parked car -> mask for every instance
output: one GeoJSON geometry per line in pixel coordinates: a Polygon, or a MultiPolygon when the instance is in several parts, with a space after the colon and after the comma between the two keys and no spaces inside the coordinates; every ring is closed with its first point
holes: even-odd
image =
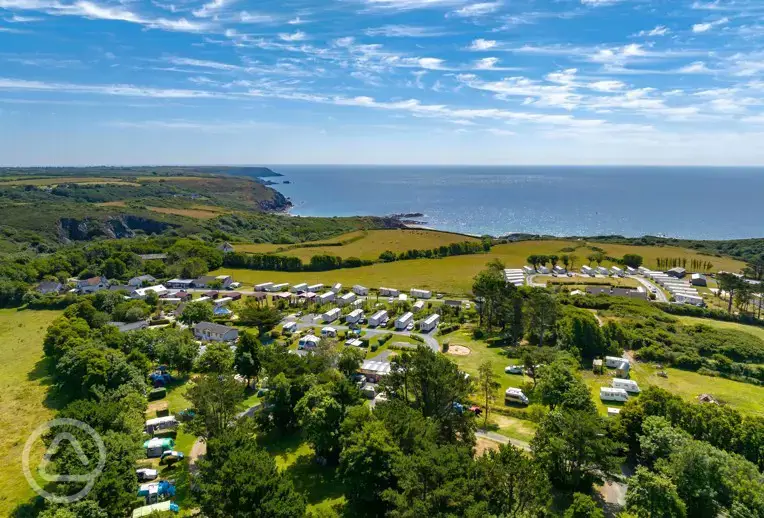
{"type": "Polygon", "coordinates": [[[136,474],[139,482],[143,482],[152,480],[156,479],[158,475],[158,471],[154,469],[145,468],[136,469],[136,474]]]}
{"type": "Polygon", "coordinates": [[[523,366],[521,365],[511,365],[506,367],[505,367],[504,371],[508,374],[523,374],[523,366]]]}

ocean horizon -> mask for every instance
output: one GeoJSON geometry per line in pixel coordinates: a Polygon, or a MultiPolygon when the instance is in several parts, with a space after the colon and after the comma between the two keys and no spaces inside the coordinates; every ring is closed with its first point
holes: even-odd
{"type": "Polygon", "coordinates": [[[760,200],[764,187],[764,167],[614,166],[424,166],[350,165],[273,165],[267,167],[284,176],[267,178],[277,183],[273,187],[289,198],[293,204],[290,214],[301,216],[381,216],[406,213],[422,213],[422,227],[475,235],[491,234],[495,236],[523,233],[565,236],[619,235],[637,237],[645,235],[714,240],[762,237],[761,222],[764,218],[764,205],[760,200]]]}

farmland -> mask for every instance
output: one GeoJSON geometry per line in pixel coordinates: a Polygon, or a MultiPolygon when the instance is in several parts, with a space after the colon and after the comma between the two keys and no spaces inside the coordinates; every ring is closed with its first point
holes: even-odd
{"type": "Polygon", "coordinates": [[[162,214],[175,215],[197,219],[213,219],[227,212],[223,209],[220,209],[216,207],[204,207],[178,208],[156,207],[146,207],[148,210],[162,214]]]}
{"type": "Polygon", "coordinates": [[[21,473],[22,452],[26,439],[36,427],[53,417],[55,402],[47,401],[49,380],[46,367],[43,362],[42,343],[47,327],[61,313],[57,311],[39,311],[2,309],[0,313],[0,361],[0,428],[3,432],[0,438],[0,455],[4,468],[0,475],[0,515],[9,516],[16,505],[29,499],[34,494],[21,473]]]}
{"type": "MultiPolygon", "coordinates": [[[[473,278],[491,260],[497,259],[509,267],[518,267],[525,264],[528,255],[561,254],[563,248],[579,247],[573,254],[579,257],[578,265],[582,265],[589,250],[581,242],[557,240],[543,241],[527,241],[494,246],[490,252],[483,254],[456,256],[439,259],[420,259],[376,264],[359,268],[305,273],[258,271],[224,268],[214,272],[232,274],[236,280],[246,283],[275,282],[299,283],[304,282],[321,282],[325,284],[340,282],[347,285],[360,284],[371,287],[388,286],[404,289],[418,287],[455,295],[465,295],[470,292],[473,278]]],[[[644,256],[647,266],[658,257],[684,257],[689,261],[693,259],[710,260],[715,268],[737,271],[744,266],[743,262],[728,258],[707,257],[690,250],[671,247],[650,247],[588,243],[587,246],[600,246],[609,255],[620,257],[627,253],[636,253],[644,256]]],[[[403,231],[374,231],[369,234],[375,236],[371,242],[364,238],[342,247],[327,247],[330,253],[336,254],[348,246],[356,255],[364,248],[369,255],[383,247],[381,243],[390,244],[386,239],[378,245],[373,241],[389,232],[407,232],[403,231]]],[[[303,248],[309,255],[317,255],[322,248],[303,248]]],[[[287,255],[293,254],[296,250],[290,250],[287,255]]]]}

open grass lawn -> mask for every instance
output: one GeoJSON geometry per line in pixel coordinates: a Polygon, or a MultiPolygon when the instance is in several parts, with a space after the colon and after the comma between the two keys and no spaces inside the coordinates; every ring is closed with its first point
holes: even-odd
{"type": "Polygon", "coordinates": [[[348,244],[341,246],[293,248],[279,253],[285,255],[300,257],[304,262],[309,262],[312,256],[325,254],[339,256],[344,258],[355,257],[367,260],[377,260],[380,254],[388,250],[398,253],[413,249],[419,250],[436,248],[440,246],[467,241],[477,241],[477,239],[460,234],[418,229],[396,229],[392,230],[369,230],[365,236],[358,239],[359,233],[344,234],[328,242],[342,242],[353,240],[348,244]]]}
{"type": "Polygon", "coordinates": [[[683,325],[695,325],[699,324],[722,329],[730,329],[745,332],[764,340],[764,327],[761,327],[730,322],[719,321],[710,319],[692,317],[680,316],[676,317],[683,325]]]}
{"type": "MultiPolygon", "coordinates": [[[[53,417],[57,402],[48,399],[48,388],[50,381],[43,358],[42,343],[47,326],[62,313],[58,311],[42,311],[2,309],[0,313],[0,432],[0,460],[4,468],[0,471],[0,516],[9,516],[15,507],[29,500],[34,494],[23,476],[21,466],[22,453],[27,437],[36,428],[53,417]]],[[[36,458],[43,452],[32,453],[31,458],[36,458]]]]}
{"type": "Polygon", "coordinates": [[[226,212],[221,212],[219,209],[213,210],[198,208],[176,208],[154,207],[145,207],[149,210],[157,213],[182,216],[197,219],[212,219],[226,212]]]}
{"type": "Polygon", "coordinates": [[[343,484],[337,475],[337,468],[322,466],[316,463],[312,449],[299,434],[292,436],[275,438],[271,437],[260,437],[260,441],[263,447],[273,456],[278,468],[287,474],[292,480],[296,489],[305,495],[308,503],[308,511],[318,512],[322,516],[340,516],[339,510],[344,506],[345,501],[343,484]]]}
{"type": "MultiPolygon", "coordinates": [[[[378,264],[364,267],[323,272],[274,272],[224,268],[212,273],[217,274],[232,274],[236,280],[250,284],[265,282],[313,283],[320,282],[327,285],[338,281],[346,285],[360,284],[370,287],[388,286],[406,290],[413,287],[428,289],[453,295],[466,295],[470,293],[474,276],[485,267],[487,263],[494,259],[500,260],[508,267],[519,267],[526,264],[526,257],[535,254],[562,254],[561,250],[566,247],[580,247],[571,254],[579,255],[578,268],[591,251],[583,246],[583,242],[550,240],[552,241],[531,241],[498,245],[490,253],[449,257],[441,259],[420,259],[378,264]]],[[[693,251],[669,247],[635,247],[592,243],[591,246],[599,246],[614,256],[620,257],[627,253],[639,253],[645,257],[648,267],[656,257],[685,257],[689,260],[695,258],[713,261],[714,267],[736,272],[743,266],[742,262],[732,259],[702,256],[693,251]]],[[[361,246],[368,246],[368,237],[348,245],[357,256],[361,246]]],[[[336,256],[345,247],[329,247],[336,256]]],[[[309,248],[310,256],[317,254],[321,248],[309,248]]],[[[371,231],[370,236],[377,232],[393,232],[389,231],[371,231]]],[[[407,246],[401,249],[412,248],[407,246]]]]}
{"type": "Polygon", "coordinates": [[[235,244],[233,245],[236,252],[255,253],[261,254],[268,253],[276,252],[280,250],[284,249],[290,245],[279,244],[263,243],[251,243],[249,244],[235,244]]]}
{"type": "MultiPolygon", "coordinates": [[[[670,368],[663,369],[668,375],[668,379],[657,376],[658,370],[651,364],[638,362],[632,366],[631,378],[638,382],[643,391],[649,385],[658,386],[684,398],[689,401],[696,401],[697,396],[704,393],[711,394],[719,400],[744,413],[753,415],[764,416],[764,387],[734,381],[722,378],[706,376],[693,372],[670,368]]],[[[599,398],[599,387],[609,385],[613,376],[597,375],[587,370],[583,375],[592,390],[592,396],[601,412],[605,414],[607,406],[618,407],[623,405],[615,402],[602,403],[599,398]]]]}
{"type": "Polygon", "coordinates": [[[611,286],[625,288],[636,288],[641,285],[637,280],[629,278],[600,277],[582,277],[578,276],[574,277],[555,277],[544,275],[539,275],[534,277],[534,282],[541,283],[545,283],[550,286],[555,285],[560,285],[572,288],[579,288],[587,286],[611,286]]]}

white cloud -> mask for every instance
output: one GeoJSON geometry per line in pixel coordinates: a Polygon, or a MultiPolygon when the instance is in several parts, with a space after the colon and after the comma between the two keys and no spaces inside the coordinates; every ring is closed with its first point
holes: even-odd
{"type": "Polygon", "coordinates": [[[36,17],[32,17],[16,15],[15,14],[9,18],[5,18],[5,21],[11,23],[30,23],[40,21],[42,20],[42,18],[36,17]]]}
{"type": "Polygon", "coordinates": [[[494,57],[484,58],[476,61],[474,68],[477,70],[491,70],[495,69],[495,65],[499,62],[499,59],[494,57]]]}
{"type": "Polygon", "coordinates": [[[606,6],[616,4],[622,0],[581,0],[581,3],[584,5],[597,7],[602,6],[606,6]]]}
{"type": "Polygon", "coordinates": [[[615,80],[605,80],[593,82],[587,85],[588,88],[599,92],[607,93],[616,92],[623,89],[626,86],[623,82],[615,80]]]}
{"type": "Polygon", "coordinates": [[[244,67],[237,65],[213,61],[178,57],[170,57],[167,61],[175,65],[182,66],[187,66],[203,68],[208,68],[218,70],[229,71],[242,70],[244,67]]]}
{"type": "Polygon", "coordinates": [[[487,40],[480,38],[482,39],[477,39],[472,42],[469,48],[471,50],[478,51],[482,51],[492,49],[496,47],[498,43],[494,40],[487,40]]]}
{"type": "Polygon", "coordinates": [[[236,0],[213,0],[210,2],[205,4],[199,9],[193,11],[193,15],[197,17],[204,18],[208,18],[213,16],[224,10],[227,7],[236,0]]]}
{"type": "Polygon", "coordinates": [[[459,17],[479,17],[494,13],[501,8],[502,4],[499,0],[495,2],[483,2],[467,5],[448,14],[459,17]]]}
{"type": "Polygon", "coordinates": [[[391,38],[396,37],[435,37],[443,35],[444,33],[436,29],[426,27],[403,25],[385,25],[385,26],[373,28],[369,28],[364,31],[368,36],[382,36],[391,38]]]}
{"type": "Polygon", "coordinates": [[[463,4],[465,0],[361,0],[366,6],[372,9],[382,9],[404,11],[417,9],[432,8],[448,7],[456,5],[463,4]]]}
{"type": "Polygon", "coordinates": [[[650,30],[643,30],[635,34],[634,36],[639,37],[653,37],[664,36],[670,34],[671,30],[667,27],[663,25],[659,25],[654,28],[650,30]]]}
{"type": "Polygon", "coordinates": [[[298,31],[294,33],[280,33],[279,38],[284,41],[290,42],[294,42],[303,41],[308,39],[307,34],[302,31],[298,31]]]}
{"type": "Polygon", "coordinates": [[[302,25],[310,22],[304,20],[299,16],[294,17],[296,18],[290,19],[287,23],[290,25],[302,25]]]}
{"type": "Polygon", "coordinates": [[[685,66],[684,66],[677,70],[677,72],[685,74],[705,74],[713,72],[708,68],[704,62],[700,61],[697,61],[685,66]]]}
{"type": "Polygon", "coordinates": [[[710,22],[696,24],[692,26],[692,33],[705,33],[718,26],[726,24],[729,22],[729,18],[725,17],[718,20],[710,22]]]}
{"type": "Polygon", "coordinates": [[[272,23],[276,20],[274,18],[272,15],[260,13],[256,13],[245,11],[239,12],[238,18],[241,23],[249,24],[272,23]]]}

